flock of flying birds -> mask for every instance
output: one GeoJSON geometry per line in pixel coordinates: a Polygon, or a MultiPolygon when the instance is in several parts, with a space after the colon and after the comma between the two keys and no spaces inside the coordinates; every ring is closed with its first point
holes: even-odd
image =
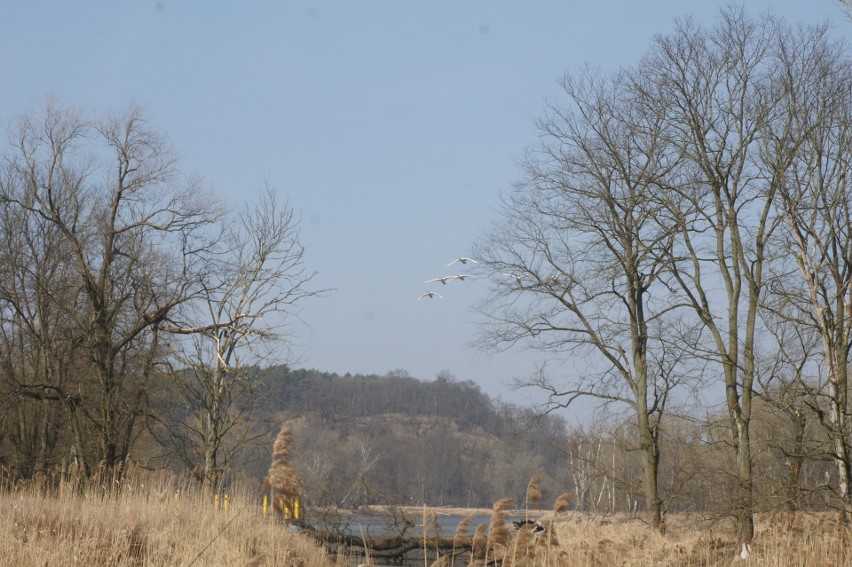
{"type": "MultiPolygon", "coordinates": [[[[449,281],[456,280],[462,281],[473,278],[473,276],[468,274],[457,274],[455,275],[444,276],[426,280],[426,283],[440,282],[441,284],[446,285],[449,281]]],[[[474,263],[478,263],[477,261],[466,257],[461,257],[454,260],[447,265],[448,268],[458,263],[463,264],[474,263]]],[[[443,299],[443,296],[434,291],[426,291],[418,297],[417,302],[425,297],[430,299],[435,297],[443,299]]]]}

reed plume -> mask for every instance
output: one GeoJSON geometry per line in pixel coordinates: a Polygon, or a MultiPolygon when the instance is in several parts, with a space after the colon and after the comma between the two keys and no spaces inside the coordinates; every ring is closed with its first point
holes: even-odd
{"type": "Polygon", "coordinates": [[[487,538],[486,540],[486,526],[483,524],[479,524],[474,533],[472,540],[472,549],[471,558],[477,557],[481,557],[485,555],[487,538]]]}
{"type": "Polygon", "coordinates": [[[526,493],[527,507],[531,504],[535,505],[540,503],[542,499],[542,495],[540,487],[540,484],[543,477],[543,473],[538,473],[533,476],[529,482],[526,493]]]}
{"type": "Polygon", "coordinates": [[[554,530],[554,524],[557,515],[567,510],[570,503],[574,497],[573,493],[565,492],[560,495],[555,501],[552,514],[546,530],[546,541],[545,562],[550,556],[551,547],[559,545],[559,543],[554,530]]]}
{"type": "Polygon", "coordinates": [[[287,515],[288,511],[293,511],[296,500],[299,496],[300,479],[297,472],[290,464],[290,460],[295,456],[294,447],[294,439],[290,425],[284,422],[273,445],[272,460],[265,483],[265,489],[269,490],[274,509],[279,513],[287,515]]]}
{"type": "Polygon", "coordinates": [[[464,518],[458,525],[455,532],[455,537],[460,538],[466,537],[468,534],[469,528],[474,518],[472,514],[464,518]]]}
{"type": "Polygon", "coordinates": [[[567,511],[568,507],[570,503],[574,497],[573,493],[567,492],[560,495],[555,502],[553,510],[554,515],[567,511]]]}
{"type": "MultiPolygon", "coordinates": [[[[469,528],[475,516],[469,515],[462,520],[458,525],[454,534],[453,541],[453,546],[450,560],[450,564],[453,566],[457,552],[457,546],[459,542],[467,539],[469,528]]],[[[473,542],[471,542],[471,552],[473,552],[473,542]]]]}
{"type": "Polygon", "coordinates": [[[531,504],[536,505],[541,502],[542,496],[540,485],[543,475],[543,473],[536,473],[530,480],[527,487],[525,498],[526,499],[524,512],[525,512],[524,518],[528,521],[529,519],[529,509],[531,504]]]}
{"type": "Polygon", "coordinates": [[[493,505],[487,541],[487,550],[491,550],[496,553],[497,545],[507,545],[510,533],[506,525],[507,512],[511,509],[513,502],[510,498],[502,498],[493,505]]]}

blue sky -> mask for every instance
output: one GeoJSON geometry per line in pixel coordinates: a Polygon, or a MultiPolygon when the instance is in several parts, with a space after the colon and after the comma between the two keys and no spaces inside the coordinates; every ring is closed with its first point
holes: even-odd
{"type": "MultiPolygon", "coordinates": [[[[4,126],[48,96],[97,111],[122,110],[132,101],[141,104],[180,154],[184,170],[200,174],[219,197],[235,203],[252,198],[266,180],[277,188],[301,214],[307,267],[320,272],[315,285],[336,291],[304,305],[296,338],[297,365],[335,372],[379,373],[402,368],[418,378],[433,379],[441,370],[479,383],[485,391],[508,401],[523,401],[530,395],[508,391],[503,384],[532,372],[537,356],[519,350],[493,355],[470,348],[479,320],[471,308],[486,290],[486,282],[466,281],[434,286],[424,280],[457,272],[445,265],[455,257],[468,254],[475,239],[497,218],[499,195],[521,177],[516,158],[537,139],[534,124],[547,99],[559,100],[557,79],[587,63],[607,69],[635,63],[655,33],[668,33],[676,16],[692,15],[698,22],[711,22],[724,2],[708,1],[513,2],[505,1],[200,1],[34,1],[4,3],[0,24],[0,121],[4,126]],[[428,288],[440,292],[445,299],[415,301],[428,288]]],[[[833,0],[745,1],[753,15],[769,9],[793,22],[832,21],[839,36],[849,36],[852,26],[833,0]]]]}

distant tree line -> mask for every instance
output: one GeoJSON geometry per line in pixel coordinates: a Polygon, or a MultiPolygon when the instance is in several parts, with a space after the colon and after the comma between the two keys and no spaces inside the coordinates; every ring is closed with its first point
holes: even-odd
{"type": "Polygon", "coordinates": [[[298,408],[307,413],[316,413],[324,424],[333,426],[341,422],[348,423],[355,419],[377,415],[394,413],[451,418],[464,427],[469,428],[477,427],[491,429],[496,428],[493,401],[473,381],[459,381],[447,373],[442,373],[432,382],[424,382],[399,369],[383,376],[371,375],[340,375],[302,369],[289,370],[285,367],[265,369],[260,374],[270,390],[264,401],[266,407],[293,410],[298,408]]]}

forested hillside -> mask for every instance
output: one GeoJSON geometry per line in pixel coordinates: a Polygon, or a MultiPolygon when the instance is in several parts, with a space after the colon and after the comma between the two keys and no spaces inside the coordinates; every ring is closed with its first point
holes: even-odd
{"type": "MultiPolygon", "coordinates": [[[[609,413],[608,417],[571,428],[557,413],[538,417],[531,409],[491,400],[475,383],[444,376],[424,382],[397,370],[386,375],[342,375],[281,366],[255,371],[263,391],[252,417],[278,424],[289,419],[294,427],[298,454],[294,464],[301,475],[306,505],[353,507],[370,504],[408,504],[488,506],[501,497],[510,497],[523,507],[529,481],[537,474],[541,478],[542,505],[548,507],[556,496],[567,491],[574,494],[572,506],[584,512],[643,511],[642,460],[634,423],[628,414],[609,413]]],[[[755,405],[755,465],[764,472],[754,486],[759,510],[825,510],[825,494],[836,480],[825,456],[828,449],[818,427],[818,412],[804,406],[784,406],[783,392],[768,388],[755,405]]],[[[668,510],[725,515],[738,486],[730,473],[729,439],[724,411],[707,408],[703,419],[697,420],[687,414],[672,413],[660,427],[660,490],[668,510]]],[[[248,464],[246,471],[259,477],[266,471],[270,438],[254,450],[244,452],[240,461],[248,464]]]]}
{"type": "Polygon", "coordinates": [[[443,376],[431,382],[417,380],[399,371],[383,376],[339,375],[310,370],[291,370],[279,366],[259,373],[266,392],[259,410],[294,420],[298,455],[297,464],[303,480],[306,502],[310,505],[356,506],[373,503],[490,506],[496,497],[508,495],[521,501],[530,478],[537,473],[546,472],[545,492],[564,489],[566,428],[563,420],[553,415],[534,419],[532,411],[493,401],[474,383],[443,376]]]}

